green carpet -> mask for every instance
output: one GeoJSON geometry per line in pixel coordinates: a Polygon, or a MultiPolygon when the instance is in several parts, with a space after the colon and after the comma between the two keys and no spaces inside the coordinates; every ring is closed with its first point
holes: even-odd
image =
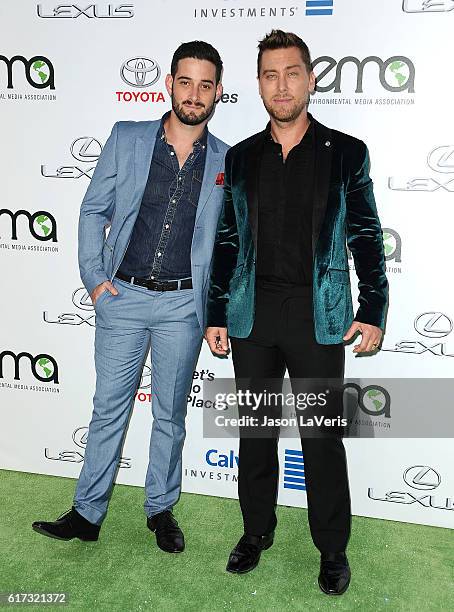
{"type": "Polygon", "coordinates": [[[174,512],[186,536],[186,551],[178,555],[167,554],[157,548],[154,536],[146,527],[143,509],[143,490],[136,487],[116,485],[98,543],[84,543],[78,540],[64,542],[43,537],[31,529],[32,520],[54,520],[71,506],[75,480],[0,470],[1,506],[0,544],[1,548],[0,592],[68,592],[69,602],[66,606],[16,605],[7,608],[121,611],[162,610],[207,611],[240,610],[362,610],[417,611],[453,609],[454,591],[453,530],[355,517],[348,551],[353,583],[342,597],[328,597],[320,592],[317,583],[319,556],[311,541],[305,509],[278,507],[279,526],[273,547],[263,553],[259,566],[249,574],[238,576],[224,572],[228,554],[242,532],[241,518],[237,501],[184,493],[174,512]]]}

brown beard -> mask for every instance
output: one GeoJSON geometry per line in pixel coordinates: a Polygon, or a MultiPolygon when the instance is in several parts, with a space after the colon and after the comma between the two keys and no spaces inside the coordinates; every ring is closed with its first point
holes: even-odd
{"type": "Polygon", "coordinates": [[[211,114],[213,110],[215,102],[214,102],[207,108],[200,115],[196,115],[192,110],[188,113],[184,110],[183,106],[184,100],[181,104],[177,104],[172,91],[171,102],[172,100],[172,108],[178,118],[183,124],[195,126],[200,124],[208,118],[211,114]]]}
{"type": "Polygon", "coordinates": [[[309,93],[307,98],[299,102],[297,102],[291,107],[280,114],[276,110],[276,109],[264,101],[263,102],[265,107],[267,111],[271,117],[278,121],[285,122],[291,122],[295,120],[300,116],[304,109],[308,107],[310,98],[309,93]]]}

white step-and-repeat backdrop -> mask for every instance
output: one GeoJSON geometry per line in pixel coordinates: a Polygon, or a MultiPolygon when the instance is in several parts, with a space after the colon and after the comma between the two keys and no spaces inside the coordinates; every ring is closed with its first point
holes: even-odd
{"type": "MultiPolygon", "coordinates": [[[[231,145],[264,128],[267,118],[256,89],[256,42],[274,27],[293,31],[306,40],[312,52],[318,85],[310,110],[321,122],[364,139],[370,149],[375,192],[383,227],[391,298],[384,348],[375,357],[355,358],[348,346],[346,375],[361,378],[449,378],[454,374],[454,304],[451,274],[454,183],[454,151],[452,63],[454,52],[454,0],[193,0],[60,3],[56,0],[1,2],[0,77],[1,172],[0,197],[1,315],[0,340],[0,468],[73,477],[79,476],[94,391],[93,343],[95,319],[93,309],[80,280],[77,265],[77,224],[79,207],[99,155],[115,120],[157,119],[170,107],[164,81],[174,49],[183,41],[203,38],[218,48],[225,66],[223,95],[209,129],[231,145]]],[[[448,424],[445,438],[411,438],[387,439],[374,435],[399,413],[399,404],[384,408],[385,398],[375,393],[362,421],[367,437],[346,440],[354,514],[454,528],[454,451],[448,424]]],[[[184,453],[184,491],[235,498],[237,473],[237,441],[233,439],[205,439],[202,432],[203,402],[203,380],[232,376],[231,360],[215,359],[204,345],[188,400],[188,433],[184,453]]],[[[147,364],[137,396],[116,482],[142,486],[146,468],[150,424],[151,364],[147,364]]],[[[304,480],[293,473],[304,468],[298,438],[284,438],[280,444],[281,476],[279,503],[294,506],[306,506],[304,480]]],[[[426,406],[437,417],[437,404],[426,406]]]]}

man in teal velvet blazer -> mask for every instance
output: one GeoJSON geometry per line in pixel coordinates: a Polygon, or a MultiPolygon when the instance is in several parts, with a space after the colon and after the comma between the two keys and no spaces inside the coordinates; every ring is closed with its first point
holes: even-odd
{"type": "MultiPolygon", "coordinates": [[[[313,204],[312,229],[314,325],[316,341],[322,344],[333,344],[348,340],[358,331],[365,330],[362,342],[354,352],[370,351],[378,346],[381,336],[378,330],[370,330],[364,323],[380,330],[384,327],[388,285],[385,273],[385,264],[381,229],[374,198],[372,181],[369,176],[369,154],[364,142],[341,132],[326,127],[317,121],[308,113],[308,118],[314,123],[316,135],[315,188],[313,204]],[[352,302],[346,244],[352,253],[359,282],[359,307],[354,318],[352,302]]],[[[224,195],[224,205],[219,222],[214,254],[207,314],[208,326],[214,328],[227,328],[230,336],[244,338],[250,334],[254,321],[255,277],[258,219],[258,192],[256,185],[260,149],[266,134],[266,129],[232,147],[226,156],[224,195]]],[[[226,336],[221,333],[221,343],[225,349],[226,336]]]]}
{"type": "MultiPolygon", "coordinates": [[[[206,338],[214,355],[227,355],[230,335],[236,380],[249,380],[249,388],[260,389],[259,381],[282,379],[287,368],[293,386],[301,379],[330,377],[344,380],[344,343],[359,333],[363,336],[354,349],[354,353],[373,352],[381,342],[388,292],[382,234],[369,175],[369,157],[366,145],[360,140],[322,125],[307,112],[310,94],[314,92],[315,84],[308,47],[297,35],[274,30],[260,42],[258,61],[259,92],[271,120],[266,129],[231,148],[226,155],[224,201],[216,236],[208,298],[206,338]],[[351,249],[359,282],[359,307],[354,317],[346,245],[351,249]]],[[[350,571],[345,551],[349,537],[351,513],[345,452],[341,434],[318,440],[300,429],[304,458],[303,484],[306,489],[311,535],[321,554],[319,586],[327,594],[341,594],[349,587],[350,571]]],[[[244,534],[230,556],[226,570],[237,573],[249,571],[257,565],[261,552],[272,545],[276,520],[274,509],[278,487],[277,437],[254,437],[240,428],[239,471],[239,495],[244,522],[244,534]]]]}

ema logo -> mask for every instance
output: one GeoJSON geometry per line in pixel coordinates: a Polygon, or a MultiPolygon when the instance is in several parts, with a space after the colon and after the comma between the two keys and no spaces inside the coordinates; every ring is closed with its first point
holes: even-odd
{"type": "Polygon", "coordinates": [[[300,490],[305,491],[306,489],[304,463],[304,459],[302,451],[290,449],[285,449],[284,468],[284,488],[300,490]]]}
{"type": "Polygon", "coordinates": [[[306,16],[323,15],[332,15],[334,2],[333,0],[306,0],[306,16]]]}
{"type": "Polygon", "coordinates": [[[362,412],[370,416],[383,416],[387,418],[391,418],[391,397],[389,392],[384,387],[377,385],[369,385],[362,387],[354,382],[348,382],[344,384],[344,390],[351,389],[357,394],[358,404],[362,412]]]}
{"type": "Polygon", "coordinates": [[[323,93],[333,91],[340,94],[343,90],[342,83],[344,67],[348,63],[356,67],[356,84],[355,93],[363,93],[364,70],[368,64],[375,64],[378,68],[378,77],[382,88],[389,92],[400,92],[407,91],[414,94],[415,68],[413,63],[408,57],[395,55],[384,60],[377,56],[368,56],[362,60],[353,56],[347,56],[338,61],[329,56],[322,56],[315,59],[313,63],[314,72],[319,64],[328,64],[316,76],[316,91],[323,93]]]}
{"type": "Polygon", "coordinates": [[[0,210],[0,216],[5,215],[9,216],[11,221],[11,240],[18,240],[17,233],[17,219],[20,215],[24,215],[28,220],[29,232],[37,241],[50,241],[57,242],[57,228],[56,221],[52,214],[46,211],[41,210],[34,213],[24,210],[19,210],[15,212],[4,208],[0,210]]]}
{"type": "Polygon", "coordinates": [[[6,65],[7,75],[7,89],[13,89],[13,66],[15,62],[20,61],[24,66],[26,80],[33,88],[40,89],[48,88],[55,89],[54,76],[54,69],[52,64],[49,59],[41,55],[34,56],[28,60],[24,57],[20,55],[15,55],[10,59],[0,54],[0,61],[6,65]]]}
{"type": "Polygon", "coordinates": [[[3,367],[4,357],[11,357],[14,365],[14,380],[21,380],[20,371],[20,367],[19,369],[21,359],[25,357],[29,360],[31,371],[35,379],[39,380],[41,382],[59,384],[58,373],[58,367],[57,363],[53,357],[47,354],[39,354],[34,357],[29,352],[22,352],[16,355],[15,353],[9,350],[5,350],[0,353],[0,378],[4,378],[3,367]]]}
{"type": "MultiPolygon", "coordinates": [[[[386,273],[402,273],[402,239],[399,233],[395,229],[382,227],[382,234],[384,254],[386,263],[386,273]]],[[[347,248],[349,267],[350,270],[355,270],[354,260],[351,252],[349,248],[347,248]]]]}

